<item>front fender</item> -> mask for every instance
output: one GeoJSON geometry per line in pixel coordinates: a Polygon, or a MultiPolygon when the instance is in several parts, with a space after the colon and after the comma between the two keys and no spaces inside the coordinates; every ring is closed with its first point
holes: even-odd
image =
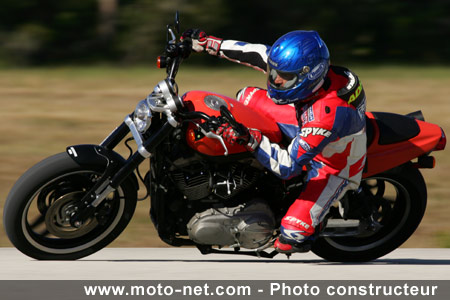
{"type": "MultiPolygon", "coordinates": [[[[114,151],[98,145],[90,144],[83,144],[81,145],[75,145],[67,147],[66,151],[73,160],[80,165],[92,165],[105,167],[105,171],[109,166],[117,169],[112,171],[117,171],[125,164],[126,160],[118,153],[114,151]]],[[[139,190],[139,184],[136,175],[133,173],[129,176],[132,181],[136,189],[139,190]]]]}

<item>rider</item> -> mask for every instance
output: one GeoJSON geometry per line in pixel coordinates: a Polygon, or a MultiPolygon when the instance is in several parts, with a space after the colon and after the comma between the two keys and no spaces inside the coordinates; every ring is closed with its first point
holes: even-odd
{"type": "Polygon", "coordinates": [[[262,164],[283,179],[289,179],[300,174],[304,170],[308,170],[305,187],[281,221],[280,235],[273,246],[280,252],[285,253],[309,251],[316,234],[316,230],[325,217],[331,205],[342,198],[346,191],[358,188],[364,167],[366,155],[365,109],[366,103],[364,90],[356,75],[346,68],[330,65],[328,48],[316,31],[293,31],[282,36],[271,46],[222,39],[207,35],[204,31],[197,29],[189,29],[183,33],[181,40],[191,40],[193,51],[204,52],[246,65],[268,73],[267,90],[248,86],[238,93],[237,100],[274,117],[283,133],[292,138],[290,145],[286,148],[271,142],[257,130],[245,128],[245,133],[240,135],[228,124],[223,124],[217,131],[228,143],[243,142],[262,164]],[[292,122],[292,115],[296,115],[296,121],[292,122]]]}

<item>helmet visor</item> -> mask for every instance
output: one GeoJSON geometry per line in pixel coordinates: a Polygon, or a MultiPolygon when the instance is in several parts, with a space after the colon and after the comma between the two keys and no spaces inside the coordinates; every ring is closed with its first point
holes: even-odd
{"type": "Polygon", "coordinates": [[[268,74],[268,79],[270,86],[276,89],[281,90],[285,90],[293,88],[299,80],[297,74],[293,73],[282,72],[275,69],[273,69],[269,67],[268,74]]]}

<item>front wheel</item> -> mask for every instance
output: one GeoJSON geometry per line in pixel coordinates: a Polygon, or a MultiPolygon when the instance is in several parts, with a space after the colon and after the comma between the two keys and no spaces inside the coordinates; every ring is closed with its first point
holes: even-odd
{"type": "Polygon", "coordinates": [[[66,153],[60,153],[42,161],[29,170],[18,180],[9,194],[4,209],[4,227],[9,238],[15,247],[28,256],[43,260],[72,260],[87,256],[103,248],[110,243],[122,232],[129,222],[135,210],[137,198],[137,191],[132,181],[127,179],[97,207],[95,214],[78,228],[71,226],[70,217],[77,208],[77,204],[92,187],[101,176],[105,167],[101,165],[81,165],[77,163],[66,153]]]}
{"type": "Polygon", "coordinates": [[[313,252],[317,255],[330,261],[347,262],[361,262],[373,260],[389,253],[397,248],[407,240],[414,232],[420,223],[425,212],[427,198],[426,185],[420,172],[408,164],[383,174],[377,175],[362,180],[359,201],[365,201],[369,204],[371,211],[371,218],[379,225],[371,231],[356,236],[344,237],[320,237],[313,246],[313,252]]]}

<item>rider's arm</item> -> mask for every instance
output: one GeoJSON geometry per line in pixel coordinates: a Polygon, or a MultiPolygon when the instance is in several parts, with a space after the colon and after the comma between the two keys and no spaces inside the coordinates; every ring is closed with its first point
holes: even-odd
{"type": "Polygon", "coordinates": [[[265,73],[267,69],[267,64],[268,54],[270,50],[270,46],[265,45],[261,44],[254,44],[243,42],[231,40],[223,40],[218,51],[217,55],[228,60],[249,66],[254,68],[265,73]]]}
{"type": "Polygon", "coordinates": [[[265,73],[267,69],[267,64],[268,54],[270,50],[270,46],[259,44],[253,44],[239,41],[229,40],[225,40],[206,34],[202,29],[188,29],[181,35],[181,41],[187,40],[192,42],[192,49],[196,52],[206,52],[212,55],[222,57],[234,62],[250,66],[265,73]]]}
{"type": "Polygon", "coordinates": [[[333,134],[333,131],[320,127],[311,127],[303,127],[291,142],[287,149],[283,149],[277,143],[271,143],[267,137],[263,136],[260,145],[255,151],[255,155],[259,162],[279,177],[286,180],[294,177],[300,174],[304,166],[308,164],[315,156],[321,152],[326,145],[337,138],[337,134],[333,134]]]}
{"type": "Polygon", "coordinates": [[[303,111],[302,116],[303,125],[295,137],[291,142],[287,149],[282,149],[278,144],[272,143],[265,136],[261,140],[260,145],[254,152],[259,162],[269,169],[282,179],[289,179],[301,173],[303,167],[311,162],[316,155],[322,154],[322,158],[338,169],[345,168],[348,164],[350,173],[356,170],[360,170],[366,150],[365,127],[365,119],[361,119],[359,111],[353,107],[343,105],[335,106],[336,100],[327,99],[327,101],[323,101],[315,106],[303,111]]]}

